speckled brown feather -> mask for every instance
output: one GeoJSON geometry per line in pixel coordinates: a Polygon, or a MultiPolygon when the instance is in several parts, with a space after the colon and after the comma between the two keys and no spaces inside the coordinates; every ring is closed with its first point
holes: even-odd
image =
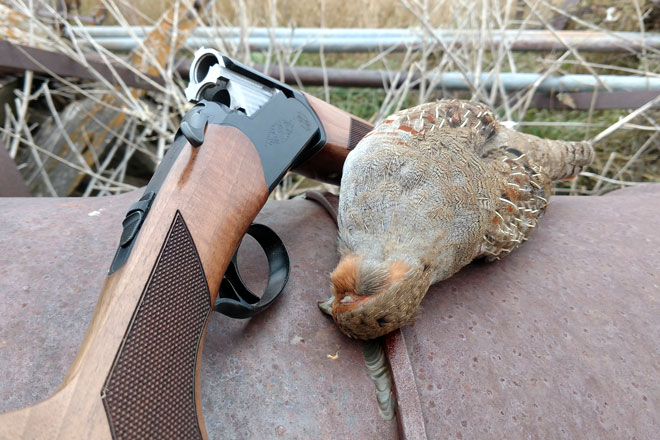
{"type": "Polygon", "coordinates": [[[499,258],[519,246],[530,234],[546,207],[552,180],[568,177],[577,173],[591,162],[594,152],[589,144],[546,140],[512,131],[498,123],[491,110],[479,104],[453,100],[424,104],[392,115],[378,125],[358,144],[345,163],[341,185],[338,217],[341,261],[333,276],[332,316],[342,331],[350,336],[365,339],[377,337],[406,324],[411,318],[431,284],[449,277],[476,257],[499,258]],[[367,287],[364,281],[374,277],[389,280],[379,288],[367,287]],[[355,273],[352,284],[341,276],[355,273]]]}

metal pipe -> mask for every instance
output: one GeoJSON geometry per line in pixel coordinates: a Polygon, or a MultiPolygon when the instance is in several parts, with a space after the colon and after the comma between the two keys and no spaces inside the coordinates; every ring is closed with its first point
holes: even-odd
{"type": "MultiPolygon", "coordinates": [[[[399,37],[409,35],[422,35],[423,33],[420,29],[390,28],[296,28],[280,27],[274,28],[256,27],[247,28],[247,35],[259,37],[269,37],[270,35],[290,37],[304,37],[317,38],[321,36],[332,36],[342,38],[359,38],[372,35],[399,37]]],[[[119,26],[71,26],[71,31],[77,35],[89,34],[94,37],[127,37],[131,35],[142,36],[153,30],[153,26],[142,27],[138,26],[127,27],[119,26]]],[[[194,32],[194,36],[240,36],[243,32],[240,27],[214,27],[206,26],[197,28],[194,32]]],[[[444,30],[439,32],[456,33],[456,31],[444,30]]]]}
{"type": "MultiPolygon", "coordinates": [[[[369,40],[360,40],[341,38],[336,39],[310,40],[297,39],[291,40],[277,40],[277,45],[295,50],[300,49],[304,52],[315,53],[319,52],[322,46],[325,53],[358,53],[387,50],[405,51],[407,47],[417,45],[420,40],[413,38],[396,38],[389,37],[369,40]]],[[[132,38],[97,38],[96,42],[107,49],[113,51],[126,51],[133,50],[137,45],[137,41],[132,38]]],[[[230,45],[238,45],[240,42],[239,38],[224,39],[203,38],[189,38],[186,43],[187,48],[195,49],[201,47],[216,47],[221,41],[230,45]]],[[[258,37],[249,39],[248,44],[251,50],[258,51],[267,50],[271,43],[270,38],[258,37]]]]}
{"type": "MultiPolygon", "coordinates": [[[[615,85],[615,91],[609,92],[594,92],[592,88],[587,91],[568,92],[564,91],[563,96],[553,93],[536,93],[531,105],[538,108],[587,110],[594,109],[627,109],[638,108],[660,95],[657,78],[635,77],[629,77],[624,82],[632,83],[634,91],[620,91],[616,88],[627,85],[622,82],[606,77],[604,81],[611,87],[615,85]],[[649,89],[644,88],[644,84],[648,85],[649,89]]],[[[400,85],[406,80],[407,72],[391,72],[368,70],[361,71],[348,69],[338,69],[330,68],[325,71],[329,86],[346,87],[379,88],[392,86],[392,79],[398,75],[398,81],[396,85],[400,85]]],[[[290,84],[297,85],[298,81],[307,86],[320,86],[324,84],[323,69],[316,67],[285,67],[280,71],[279,66],[271,66],[267,74],[290,84]]],[[[516,89],[530,85],[530,81],[538,80],[539,76],[529,76],[516,84],[516,74],[507,73],[505,78],[504,85],[512,86],[516,89]]],[[[588,83],[582,79],[588,75],[573,76],[559,79],[558,84],[571,87],[571,82],[577,81],[584,89],[588,83]]],[[[183,62],[178,70],[182,76],[187,76],[186,66],[183,62]]],[[[551,87],[557,78],[553,78],[543,85],[543,88],[551,87]]],[[[421,79],[418,74],[412,78],[413,84],[421,79]]],[[[264,71],[264,66],[256,66],[257,70],[264,71]]],[[[454,78],[454,85],[462,83],[454,78]]],[[[492,82],[486,85],[492,86],[492,82]]]]}
{"type": "MultiPolygon", "coordinates": [[[[543,92],[570,92],[569,100],[557,99],[557,95],[550,93],[537,94],[532,105],[538,107],[587,109],[594,108],[637,108],[660,95],[660,78],[604,75],[599,78],[614,91],[610,92],[600,92],[593,96],[594,86],[598,86],[595,79],[589,75],[570,75],[562,77],[551,77],[542,82],[537,90],[543,92]]],[[[12,72],[20,72],[27,69],[46,75],[52,74],[95,80],[99,74],[111,81],[116,81],[115,75],[119,74],[124,82],[131,86],[152,89],[157,89],[148,82],[136,77],[121,66],[114,66],[112,70],[99,60],[90,55],[86,67],[62,55],[38,49],[25,47],[15,48],[9,43],[0,41],[0,61],[0,69],[12,72]],[[94,74],[89,72],[90,67],[98,72],[94,74]]],[[[406,72],[391,72],[372,70],[360,70],[330,68],[325,70],[329,85],[343,87],[365,87],[380,88],[393,86],[393,78],[398,76],[398,81],[395,85],[401,85],[406,79],[406,72]]],[[[271,66],[267,74],[290,84],[296,84],[299,79],[303,85],[323,85],[324,70],[318,67],[287,67],[271,66]]],[[[507,91],[516,90],[530,86],[542,77],[538,74],[528,74],[502,73],[499,77],[507,91]]],[[[435,79],[439,81],[438,88],[458,90],[468,89],[464,79],[459,73],[448,72],[439,74],[435,79]]],[[[180,60],[177,64],[177,71],[183,77],[189,77],[190,61],[180,60]]],[[[485,73],[480,78],[487,88],[492,87],[494,80],[485,73]]],[[[413,85],[422,79],[418,73],[410,79],[413,85]]],[[[162,78],[150,77],[156,84],[162,84],[162,78]]],[[[263,66],[255,66],[259,70],[264,71],[263,66]]]]}
{"type": "MultiPolygon", "coordinates": [[[[585,31],[556,31],[557,36],[546,30],[520,30],[494,31],[484,38],[479,30],[445,30],[438,30],[438,34],[445,44],[457,46],[466,45],[485,45],[491,47],[505,44],[513,51],[538,51],[565,50],[568,45],[580,51],[601,52],[637,52],[643,48],[660,51],[660,34],[656,33],[614,32],[608,33],[585,31]]],[[[438,43],[417,29],[372,29],[318,28],[249,28],[249,47],[254,50],[267,50],[271,44],[271,34],[279,46],[301,49],[305,52],[318,52],[322,44],[325,52],[361,52],[378,51],[386,49],[404,51],[410,46],[438,43]]],[[[109,50],[132,50],[137,44],[127,29],[119,26],[92,26],[90,27],[73,27],[71,32],[78,37],[88,34],[109,50]]],[[[215,28],[206,27],[197,29],[186,44],[193,49],[202,46],[216,46],[219,39],[236,46],[240,40],[241,28],[215,28]]],[[[150,28],[133,27],[131,30],[137,38],[143,38],[150,28]]]]}
{"type": "MultiPolygon", "coordinates": [[[[330,68],[325,71],[329,85],[348,87],[372,87],[379,88],[392,86],[391,79],[399,72],[391,72],[375,70],[366,70],[340,69],[330,68]]],[[[594,76],[585,74],[550,76],[541,81],[536,90],[545,93],[591,92],[604,90],[594,76]]],[[[660,78],[637,76],[599,75],[600,80],[612,91],[660,91],[660,78]]],[[[280,71],[278,66],[272,66],[268,74],[285,82],[295,84],[296,76],[304,85],[322,85],[324,76],[323,69],[316,67],[296,67],[292,69],[287,67],[282,70],[284,77],[280,79],[280,71]]],[[[520,90],[530,87],[542,78],[543,74],[533,73],[500,73],[497,77],[506,91],[513,91],[520,90]]],[[[435,88],[450,90],[469,90],[469,86],[462,74],[458,72],[443,72],[426,76],[427,81],[437,84],[435,88]]],[[[486,89],[492,88],[496,79],[492,74],[484,73],[479,76],[479,84],[483,84],[486,89]]],[[[406,80],[406,72],[399,74],[398,86],[406,80]]],[[[470,81],[474,83],[476,79],[474,75],[468,74],[470,81]]],[[[410,80],[418,81],[422,78],[417,74],[410,80]]]]}
{"type": "Polygon", "coordinates": [[[161,77],[137,74],[124,66],[114,63],[109,65],[98,57],[88,53],[84,65],[63,54],[36,48],[11,43],[5,40],[0,40],[0,72],[21,73],[25,71],[32,71],[40,75],[52,75],[64,77],[74,77],[93,81],[98,80],[100,76],[115,84],[119,84],[119,79],[128,86],[151,90],[158,90],[160,86],[164,86],[165,82],[161,77]]]}
{"type": "MultiPolygon", "coordinates": [[[[597,78],[592,75],[577,74],[575,75],[564,75],[556,77],[548,77],[542,80],[536,89],[540,92],[577,92],[582,91],[607,90],[602,87],[597,78]]],[[[636,76],[599,75],[600,81],[612,91],[631,91],[660,90],[660,78],[652,78],[636,76]]],[[[499,73],[499,80],[506,91],[514,91],[530,87],[542,78],[543,74],[531,73],[499,73]]],[[[437,79],[441,87],[449,89],[467,89],[468,85],[463,75],[455,72],[439,73],[437,79]]],[[[481,84],[485,84],[486,88],[490,89],[495,83],[495,78],[488,74],[481,74],[479,78],[481,84]]],[[[473,82],[476,77],[468,75],[473,82]]]]}

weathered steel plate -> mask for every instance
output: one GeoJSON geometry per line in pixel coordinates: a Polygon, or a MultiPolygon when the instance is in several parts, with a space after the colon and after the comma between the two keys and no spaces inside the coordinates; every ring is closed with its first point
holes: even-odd
{"type": "MultiPolygon", "coordinates": [[[[660,219],[660,185],[650,185],[590,198],[555,197],[530,242],[496,264],[475,263],[429,291],[417,321],[387,342],[400,345],[388,348],[401,401],[401,433],[410,438],[606,438],[653,438],[660,423],[660,304],[660,219]]],[[[328,274],[337,262],[334,224],[323,210],[310,201],[269,202],[259,219],[281,234],[292,255],[291,282],[284,297],[267,312],[248,321],[234,321],[219,315],[212,318],[205,345],[202,369],[205,422],[212,438],[396,438],[395,422],[384,422],[377,414],[373,390],[364,370],[360,344],[343,337],[316,308],[315,301],[327,295],[328,274]],[[337,361],[326,357],[339,353],[337,361]]],[[[123,212],[137,194],[101,199],[0,199],[0,332],[0,365],[6,374],[0,385],[0,412],[34,403],[56,390],[81,341],[113,250],[123,212]]],[[[246,277],[264,285],[265,267],[256,263],[266,258],[251,243],[240,253],[246,277]]]]}
{"type": "Polygon", "coordinates": [[[28,190],[13,160],[10,156],[3,142],[0,139],[0,197],[25,197],[29,196],[28,190]]]}
{"type": "Polygon", "coordinates": [[[506,438],[545,438],[560,439],[591,438],[657,438],[660,426],[660,215],[660,184],[614,192],[604,197],[554,197],[534,234],[525,245],[497,263],[474,263],[447,281],[434,286],[423,301],[421,314],[413,325],[403,329],[429,438],[499,439],[506,438]]]}

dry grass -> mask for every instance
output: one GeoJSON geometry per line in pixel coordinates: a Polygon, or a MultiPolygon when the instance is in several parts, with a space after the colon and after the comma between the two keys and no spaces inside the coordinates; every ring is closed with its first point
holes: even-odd
{"type": "MultiPolygon", "coordinates": [[[[422,75],[419,84],[408,82],[398,87],[380,91],[323,87],[306,90],[362,117],[376,121],[401,108],[450,95],[434,87],[432,77],[437,72],[458,71],[467,76],[485,72],[494,76],[496,87],[489,89],[472,80],[469,92],[452,95],[481,101],[493,106],[503,119],[519,122],[522,130],[547,137],[594,140],[598,154],[594,166],[577,181],[557,188],[557,192],[575,194],[597,194],[646,181],[660,181],[659,116],[657,111],[647,109],[624,111],[538,111],[529,106],[534,87],[515,93],[506,92],[500,85],[498,73],[510,71],[529,71],[552,75],[565,73],[612,74],[634,74],[650,77],[660,77],[660,56],[657,50],[647,47],[639,53],[618,55],[581,53],[575,48],[555,53],[514,53],[505,46],[488,48],[482,43],[491,35],[506,29],[548,29],[558,17],[565,16],[568,29],[611,31],[620,30],[649,32],[645,23],[652,4],[647,0],[618,1],[592,0],[580,3],[580,9],[563,12],[558,9],[564,0],[457,0],[436,2],[420,0],[371,0],[303,2],[288,0],[216,0],[201,12],[198,19],[200,25],[239,26],[246,30],[251,26],[328,27],[415,27],[427,35],[423,47],[401,53],[341,54],[305,54],[277,44],[267,53],[251,53],[244,44],[233,46],[218,39],[217,46],[226,53],[248,63],[256,61],[268,64],[301,65],[387,69],[394,75],[401,70],[422,75]],[[480,30],[468,46],[465,40],[438,45],[434,31],[437,27],[480,30]]],[[[169,143],[186,106],[180,85],[172,81],[171,64],[166,63],[157,68],[167,83],[163,90],[136,100],[129,89],[118,89],[106,83],[83,84],[61,80],[45,82],[26,76],[15,102],[8,110],[2,134],[11,152],[32,183],[39,181],[45,195],[53,195],[45,161],[59,161],[83,173],[84,177],[76,190],[77,195],[108,195],[144,184],[169,143]],[[112,96],[112,107],[126,113],[129,122],[120,132],[112,131],[107,135],[107,146],[98,158],[83,146],[71,145],[79,154],[73,157],[50,157],[37,140],[41,131],[69,136],[57,119],[75,98],[105,103],[105,96],[112,96]]],[[[151,24],[173,1],[106,1],[102,2],[111,13],[107,21],[122,24],[151,24]]],[[[50,22],[32,16],[26,22],[31,41],[81,60],[84,40],[73,46],[55,33],[50,22]]],[[[290,176],[274,195],[279,198],[291,197],[310,184],[290,176]]],[[[89,13],[97,7],[97,2],[83,1],[81,13],[89,13]]],[[[30,16],[24,2],[10,0],[8,4],[30,16]]],[[[103,56],[120,61],[115,55],[96,47],[103,56]]],[[[181,50],[176,56],[190,56],[190,50],[181,50]]],[[[66,20],[59,18],[59,25],[67,26],[66,20]]]]}
{"type": "MultiPolygon", "coordinates": [[[[404,7],[394,0],[358,0],[354,1],[332,0],[302,2],[297,0],[262,0],[258,1],[240,0],[219,0],[215,2],[213,14],[218,16],[224,24],[238,26],[245,20],[252,26],[268,26],[272,24],[272,11],[275,10],[275,18],[279,25],[298,27],[319,27],[323,24],[328,27],[406,27],[414,25],[415,21],[404,7]],[[326,11],[322,20],[322,10],[326,11]]],[[[144,24],[157,19],[161,12],[172,4],[172,0],[160,0],[156,1],[142,0],[131,2],[121,0],[117,2],[124,11],[139,10],[147,17],[134,17],[134,24],[144,24]]],[[[446,5],[451,2],[438,2],[438,8],[433,20],[439,24],[447,24],[446,5]]],[[[87,0],[83,2],[82,10],[87,14],[96,7],[97,1],[87,0]]]]}
{"type": "MultiPolygon", "coordinates": [[[[280,25],[299,27],[319,27],[323,24],[328,27],[341,28],[361,27],[366,28],[405,28],[413,26],[419,26],[419,22],[399,0],[319,0],[302,2],[298,0],[216,0],[214,4],[215,13],[227,24],[239,26],[244,16],[251,26],[268,26],[272,24],[272,11],[275,10],[275,18],[280,25]],[[322,20],[322,10],[326,12],[322,20]]],[[[637,26],[636,8],[633,1],[625,2],[610,0],[590,0],[568,11],[577,13],[591,24],[611,30],[629,30],[637,26]],[[611,7],[617,7],[616,21],[606,21],[607,11],[611,7]]],[[[172,4],[174,0],[138,0],[134,1],[118,0],[117,3],[132,24],[140,25],[155,21],[165,9],[172,4]]],[[[457,14],[461,13],[463,4],[454,0],[427,2],[429,24],[439,27],[451,27],[457,14]]],[[[502,17],[509,22],[523,19],[532,9],[523,1],[496,0],[492,1],[475,0],[470,3],[475,10],[483,10],[482,4],[486,3],[509,15],[502,17]]],[[[82,0],[81,11],[85,14],[91,14],[99,5],[98,0],[82,0]]],[[[566,0],[549,0],[548,4],[560,8],[566,0]]],[[[549,19],[555,15],[547,10],[542,13],[549,19]]],[[[640,8],[644,8],[649,1],[640,1],[640,8]]],[[[425,2],[413,2],[423,6],[425,2]]]]}
{"type": "MultiPolygon", "coordinates": [[[[218,0],[214,2],[214,11],[226,24],[240,26],[242,20],[246,20],[251,26],[272,26],[272,10],[279,25],[299,27],[319,27],[323,25],[335,28],[347,27],[382,28],[405,28],[419,25],[418,21],[399,0],[319,0],[302,2],[298,0],[218,0]]],[[[588,0],[568,11],[577,14],[591,24],[610,30],[628,30],[637,28],[638,22],[635,3],[631,1],[601,0],[588,0]],[[607,10],[616,6],[617,10],[613,16],[618,20],[607,21],[607,10]]],[[[157,20],[161,13],[173,4],[173,0],[117,0],[117,4],[132,24],[141,25],[157,20]]],[[[434,27],[452,27],[456,16],[461,14],[465,5],[454,0],[441,0],[439,1],[415,2],[428,10],[427,18],[434,27]]],[[[482,11],[485,4],[506,14],[502,18],[509,22],[522,21],[534,7],[521,0],[475,0],[468,3],[473,10],[482,11]]],[[[82,0],[81,11],[85,14],[92,14],[99,5],[99,0],[82,0]]],[[[550,0],[546,3],[560,8],[566,0],[550,0]]],[[[556,15],[549,10],[541,11],[548,20],[556,15]]],[[[639,1],[641,10],[648,6],[649,1],[639,1]]]]}

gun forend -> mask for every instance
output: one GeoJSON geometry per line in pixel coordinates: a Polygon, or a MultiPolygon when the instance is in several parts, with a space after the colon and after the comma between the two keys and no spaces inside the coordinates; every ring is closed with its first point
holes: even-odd
{"type": "Polygon", "coordinates": [[[339,185],[341,178],[342,168],[348,154],[366,134],[373,129],[373,125],[326,102],[306,93],[304,95],[311,107],[319,118],[326,133],[326,142],[323,148],[312,156],[294,166],[292,171],[319,181],[339,185]]]}

